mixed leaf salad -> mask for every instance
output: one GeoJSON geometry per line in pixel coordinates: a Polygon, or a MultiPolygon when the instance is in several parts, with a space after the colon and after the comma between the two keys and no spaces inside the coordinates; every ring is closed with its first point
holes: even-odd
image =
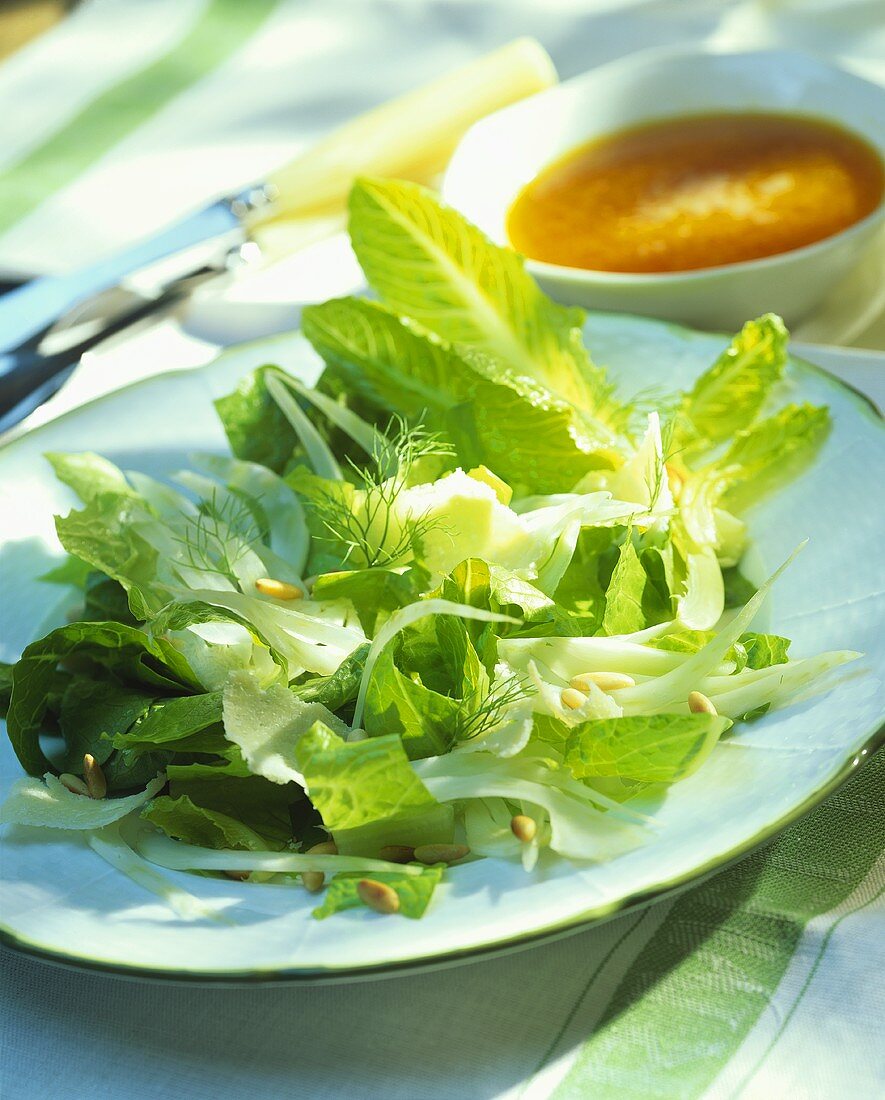
{"type": "Polygon", "coordinates": [[[90,454],[48,454],[56,474],[83,502],[56,524],[67,559],[44,580],[80,589],[78,619],[52,631],[0,672],[10,739],[25,771],[2,810],[4,821],[85,831],[96,851],[185,910],[200,903],[156,872],[158,866],[324,890],[316,917],[358,905],[420,917],[448,864],[481,856],[520,861],[530,872],[538,859],[607,860],[651,839],[654,806],[738,726],[826,682],[823,674],[857,655],[845,651],[791,660],[787,638],[754,630],[754,619],[777,573],[756,590],[741,573],[748,507],[812,460],[828,431],[827,409],[776,402],[787,363],[787,332],[775,315],[749,321],[688,393],[622,396],[582,343],[583,314],[545,298],[514,253],[495,246],[426,190],[408,183],[363,179],[350,196],[350,238],[375,297],[333,300],[304,310],[302,331],[326,366],[312,388],[273,365],[262,366],[216,404],[232,454],[202,454],[167,484],[90,454]]]}

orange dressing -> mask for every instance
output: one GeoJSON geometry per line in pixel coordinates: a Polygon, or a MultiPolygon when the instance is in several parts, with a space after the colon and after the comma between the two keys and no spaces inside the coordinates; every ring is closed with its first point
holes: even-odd
{"type": "Polygon", "coordinates": [[[874,211],[883,197],[885,173],[879,153],[859,137],[830,123],[802,116],[759,113],[683,116],[630,128],[580,146],[546,168],[519,193],[507,216],[507,234],[513,247],[533,259],[582,269],[642,273],[686,271],[760,258],[796,249],[838,233],[874,211]]]}

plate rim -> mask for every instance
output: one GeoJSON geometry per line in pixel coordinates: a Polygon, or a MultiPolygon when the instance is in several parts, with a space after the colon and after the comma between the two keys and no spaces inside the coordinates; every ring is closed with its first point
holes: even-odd
{"type": "MultiPolygon", "coordinates": [[[[174,968],[115,962],[55,949],[30,940],[0,921],[0,945],[16,954],[68,969],[108,974],[129,980],[202,985],[307,985],[341,983],[421,973],[491,958],[561,939],[676,894],[731,866],[804,817],[836,790],[885,745],[885,718],[880,717],[865,731],[862,746],[851,751],[829,779],[799,803],[751,837],[699,866],[603,905],[590,908],[543,927],[461,948],[418,955],[408,959],[334,967],[271,966],[240,971],[174,968]]],[[[210,370],[227,352],[237,352],[251,346],[292,339],[300,330],[267,336],[222,348],[210,362],[193,367],[161,371],[97,396],[42,423],[0,439],[0,454],[84,409],[171,376],[194,377],[210,370]]],[[[803,357],[789,354],[790,362],[802,371],[810,371],[838,390],[846,391],[860,411],[882,427],[885,421],[871,397],[803,357]]],[[[730,338],[727,334],[709,333],[669,321],[611,311],[589,311],[588,319],[600,316],[650,323],[685,335],[730,338]]]]}

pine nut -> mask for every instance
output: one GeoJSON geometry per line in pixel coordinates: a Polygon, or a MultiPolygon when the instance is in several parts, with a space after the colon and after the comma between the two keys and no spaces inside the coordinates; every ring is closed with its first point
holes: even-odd
{"type": "Polygon", "coordinates": [[[708,714],[714,716],[718,715],[716,708],[710,699],[698,691],[692,691],[688,697],[688,705],[690,713],[699,714],[708,714]]]}
{"type": "Polygon", "coordinates": [[[389,885],[370,879],[362,879],[357,885],[357,893],[363,903],[375,911],[382,914],[390,914],[395,913],[399,910],[400,902],[397,894],[389,885]]]}
{"type": "Polygon", "coordinates": [[[294,600],[303,598],[304,594],[303,590],[297,586],[289,583],[271,578],[260,578],[255,581],[255,587],[261,594],[282,600],[294,600]]]}
{"type": "Polygon", "coordinates": [[[378,854],[380,859],[390,862],[402,864],[406,864],[412,861],[415,857],[415,849],[409,846],[401,845],[389,845],[381,848],[378,854]]]}
{"type": "Polygon", "coordinates": [[[537,831],[537,825],[534,819],[526,815],[519,814],[512,818],[510,827],[513,834],[521,843],[528,843],[535,839],[537,831]]]}
{"type": "Polygon", "coordinates": [[[429,865],[440,863],[453,863],[465,858],[471,851],[466,845],[432,844],[417,846],[414,851],[414,858],[420,862],[429,865]]]}
{"type": "Polygon", "coordinates": [[[587,700],[587,695],[581,691],[571,687],[562,690],[560,697],[562,704],[569,709],[575,710],[580,708],[587,700]]]}
{"type": "Polygon", "coordinates": [[[302,880],[303,884],[308,891],[312,893],[317,893],[323,888],[325,881],[325,876],[323,872],[313,871],[307,871],[302,873],[302,880]]]}
{"type": "Polygon", "coordinates": [[[77,776],[67,773],[63,773],[59,776],[59,780],[66,789],[73,793],[81,796],[90,797],[90,793],[86,784],[77,776]]]}
{"type": "Polygon", "coordinates": [[[314,845],[308,850],[306,854],[315,855],[338,855],[338,850],[337,846],[333,840],[327,840],[314,845]]]}
{"type": "MultiPolygon", "coordinates": [[[[307,871],[302,873],[302,883],[310,893],[315,893],[323,888],[325,881],[325,873],[318,871],[307,871]]],[[[306,851],[308,855],[338,855],[338,848],[334,841],[328,840],[316,844],[306,851]]]]}
{"type": "Polygon", "coordinates": [[[635,686],[635,680],[629,675],[617,672],[598,671],[581,674],[572,678],[570,684],[572,689],[587,692],[591,683],[606,693],[628,687],[635,686]]]}
{"type": "Polygon", "coordinates": [[[101,767],[92,755],[88,753],[84,755],[83,772],[85,781],[89,796],[94,799],[103,799],[107,793],[107,782],[101,767]]]}

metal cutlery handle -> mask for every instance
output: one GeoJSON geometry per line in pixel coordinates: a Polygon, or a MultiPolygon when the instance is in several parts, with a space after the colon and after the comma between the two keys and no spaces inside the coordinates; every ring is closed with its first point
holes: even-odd
{"type": "MultiPolygon", "coordinates": [[[[260,190],[218,202],[179,222],[162,232],[82,269],[63,275],[38,278],[0,297],[0,354],[15,351],[37,337],[60,316],[87,297],[114,285],[128,275],[171,254],[211,237],[240,228],[240,220],[234,208],[247,210],[253,194],[260,194],[260,190]]],[[[0,377],[6,371],[0,364],[0,377]]]]}

